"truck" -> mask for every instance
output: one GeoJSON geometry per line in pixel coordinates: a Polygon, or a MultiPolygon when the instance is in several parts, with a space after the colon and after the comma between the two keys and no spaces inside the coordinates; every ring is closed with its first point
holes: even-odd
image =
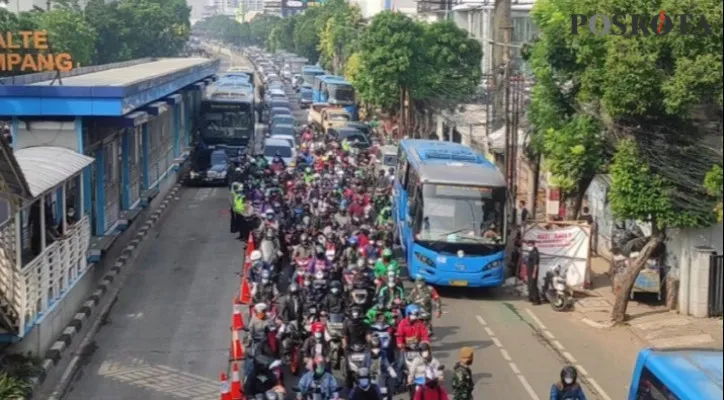
{"type": "Polygon", "coordinates": [[[319,129],[326,134],[329,128],[339,128],[344,127],[346,123],[350,121],[352,116],[343,108],[339,106],[331,106],[326,103],[315,103],[311,105],[308,115],[308,122],[319,129]]]}

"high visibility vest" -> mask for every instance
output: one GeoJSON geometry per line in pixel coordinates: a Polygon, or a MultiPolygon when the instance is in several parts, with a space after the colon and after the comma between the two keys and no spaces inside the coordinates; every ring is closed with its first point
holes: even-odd
{"type": "Polygon", "coordinates": [[[342,146],[343,151],[347,152],[350,151],[351,147],[348,141],[347,140],[343,140],[341,144],[342,146]]]}
{"type": "Polygon", "coordinates": [[[236,194],[234,197],[233,206],[234,213],[241,214],[244,212],[245,208],[245,203],[244,198],[241,194],[236,194]]]}

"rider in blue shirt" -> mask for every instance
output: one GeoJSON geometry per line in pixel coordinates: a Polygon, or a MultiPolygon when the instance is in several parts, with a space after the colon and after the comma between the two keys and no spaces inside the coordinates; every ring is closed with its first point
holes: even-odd
{"type": "Polygon", "coordinates": [[[304,397],[304,394],[309,392],[317,388],[321,390],[321,395],[324,400],[337,399],[339,390],[336,380],[327,370],[324,359],[318,356],[315,361],[312,371],[305,373],[299,381],[300,397],[304,397]]]}

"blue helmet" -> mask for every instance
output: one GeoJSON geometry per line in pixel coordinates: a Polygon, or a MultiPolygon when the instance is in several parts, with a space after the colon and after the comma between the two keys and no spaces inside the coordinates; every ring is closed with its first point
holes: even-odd
{"type": "Polygon", "coordinates": [[[355,236],[351,236],[348,240],[349,245],[354,246],[358,244],[358,238],[355,236]]]}
{"type": "Polygon", "coordinates": [[[408,316],[413,314],[420,313],[421,311],[421,309],[419,305],[415,304],[411,304],[407,306],[405,310],[405,314],[408,316]]]}

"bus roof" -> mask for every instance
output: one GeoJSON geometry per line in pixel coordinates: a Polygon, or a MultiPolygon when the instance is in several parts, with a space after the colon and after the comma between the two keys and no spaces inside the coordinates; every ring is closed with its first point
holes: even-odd
{"type": "Polygon", "coordinates": [[[679,393],[689,393],[691,398],[702,399],[721,399],[723,395],[722,381],[723,365],[724,360],[722,350],[694,349],[667,349],[663,350],[645,349],[639,357],[645,357],[645,366],[650,370],[669,387],[679,393]]]}
{"type": "Polygon", "coordinates": [[[311,72],[317,72],[315,71],[321,72],[325,72],[320,66],[314,65],[306,65],[302,67],[302,71],[311,72]]]}
{"type": "Polygon", "coordinates": [[[400,147],[408,154],[408,160],[418,172],[422,182],[501,187],[506,186],[505,178],[498,168],[483,156],[468,147],[458,143],[432,140],[410,139],[400,141],[400,147]]]}
{"type": "Polygon", "coordinates": [[[331,75],[319,75],[314,79],[318,79],[323,82],[329,84],[347,85],[351,86],[351,83],[347,82],[344,77],[331,75]]]}

